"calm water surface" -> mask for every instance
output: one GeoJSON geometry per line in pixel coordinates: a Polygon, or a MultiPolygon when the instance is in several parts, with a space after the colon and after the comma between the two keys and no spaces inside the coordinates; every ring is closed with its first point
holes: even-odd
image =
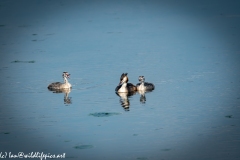
{"type": "Polygon", "coordinates": [[[24,153],[39,152],[54,154],[66,153],[66,159],[206,159],[239,159],[240,135],[240,98],[239,89],[240,85],[239,68],[239,28],[240,30],[238,4],[230,4],[220,3],[212,5],[207,2],[175,4],[175,2],[153,1],[123,1],[119,2],[77,1],[24,1],[20,2],[6,1],[0,1],[0,8],[0,41],[1,55],[0,72],[1,76],[0,95],[1,100],[0,117],[0,152],[24,153]],[[138,93],[131,96],[117,95],[114,91],[123,72],[128,72],[130,82],[134,84],[138,83],[138,75],[144,75],[147,81],[155,84],[155,90],[144,94],[138,93]],[[74,86],[69,93],[53,93],[47,89],[48,84],[57,81],[62,81],[62,71],[68,71],[71,75],[69,82],[74,86]]]}

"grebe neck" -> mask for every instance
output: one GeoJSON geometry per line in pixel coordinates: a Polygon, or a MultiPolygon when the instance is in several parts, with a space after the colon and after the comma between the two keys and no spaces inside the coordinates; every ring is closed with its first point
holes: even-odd
{"type": "Polygon", "coordinates": [[[126,87],[127,85],[127,83],[125,81],[122,85],[122,87],[126,87]]]}
{"type": "Polygon", "coordinates": [[[126,88],[127,84],[128,83],[124,82],[119,89],[118,92],[128,92],[126,88]]]}
{"type": "Polygon", "coordinates": [[[68,82],[67,78],[65,76],[64,78],[64,83],[67,84],[68,82]]]}

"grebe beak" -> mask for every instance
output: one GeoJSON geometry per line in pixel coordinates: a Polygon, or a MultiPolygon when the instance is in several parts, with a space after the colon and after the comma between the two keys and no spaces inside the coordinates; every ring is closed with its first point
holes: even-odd
{"type": "Polygon", "coordinates": [[[67,74],[67,78],[69,79],[70,78],[70,74],[67,74]]]}
{"type": "Polygon", "coordinates": [[[120,81],[119,85],[123,85],[121,84],[124,82],[120,81]]]}

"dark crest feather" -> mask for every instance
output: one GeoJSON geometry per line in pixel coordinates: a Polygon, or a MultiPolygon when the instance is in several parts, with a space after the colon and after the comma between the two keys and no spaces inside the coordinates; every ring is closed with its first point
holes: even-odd
{"type": "Polygon", "coordinates": [[[128,73],[122,73],[121,78],[120,76],[120,81],[122,81],[125,76],[127,76],[128,73]]]}

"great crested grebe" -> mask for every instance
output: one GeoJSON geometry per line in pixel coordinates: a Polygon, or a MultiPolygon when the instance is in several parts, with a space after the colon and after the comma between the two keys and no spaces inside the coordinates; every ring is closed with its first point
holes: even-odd
{"type": "Polygon", "coordinates": [[[126,92],[124,93],[128,92],[132,92],[137,91],[136,85],[135,87],[132,83],[127,83],[128,81],[127,73],[123,73],[120,78],[120,82],[118,86],[116,87],[115,91],[119,93],[126,92]]]}
{"type": "Polygon", "coordinates": [[[55,82],[48,85],[48,89],[51,90],[58,90],[71,88],[71,84],[69,83],[67,79],[70,78],[70,74],[67,72],[63,72],[62,76],[64,80],[64,83],[59,82],[55,82]]]}
{"type": "Polygon", "coordinates": [[[139,81],[141,82],[136,85],[138,91],[149,91],[154,90],[155,87],[154,84],[146,82],[144,82],[145,80],[144,76],[139,76],[139,81]]]}

